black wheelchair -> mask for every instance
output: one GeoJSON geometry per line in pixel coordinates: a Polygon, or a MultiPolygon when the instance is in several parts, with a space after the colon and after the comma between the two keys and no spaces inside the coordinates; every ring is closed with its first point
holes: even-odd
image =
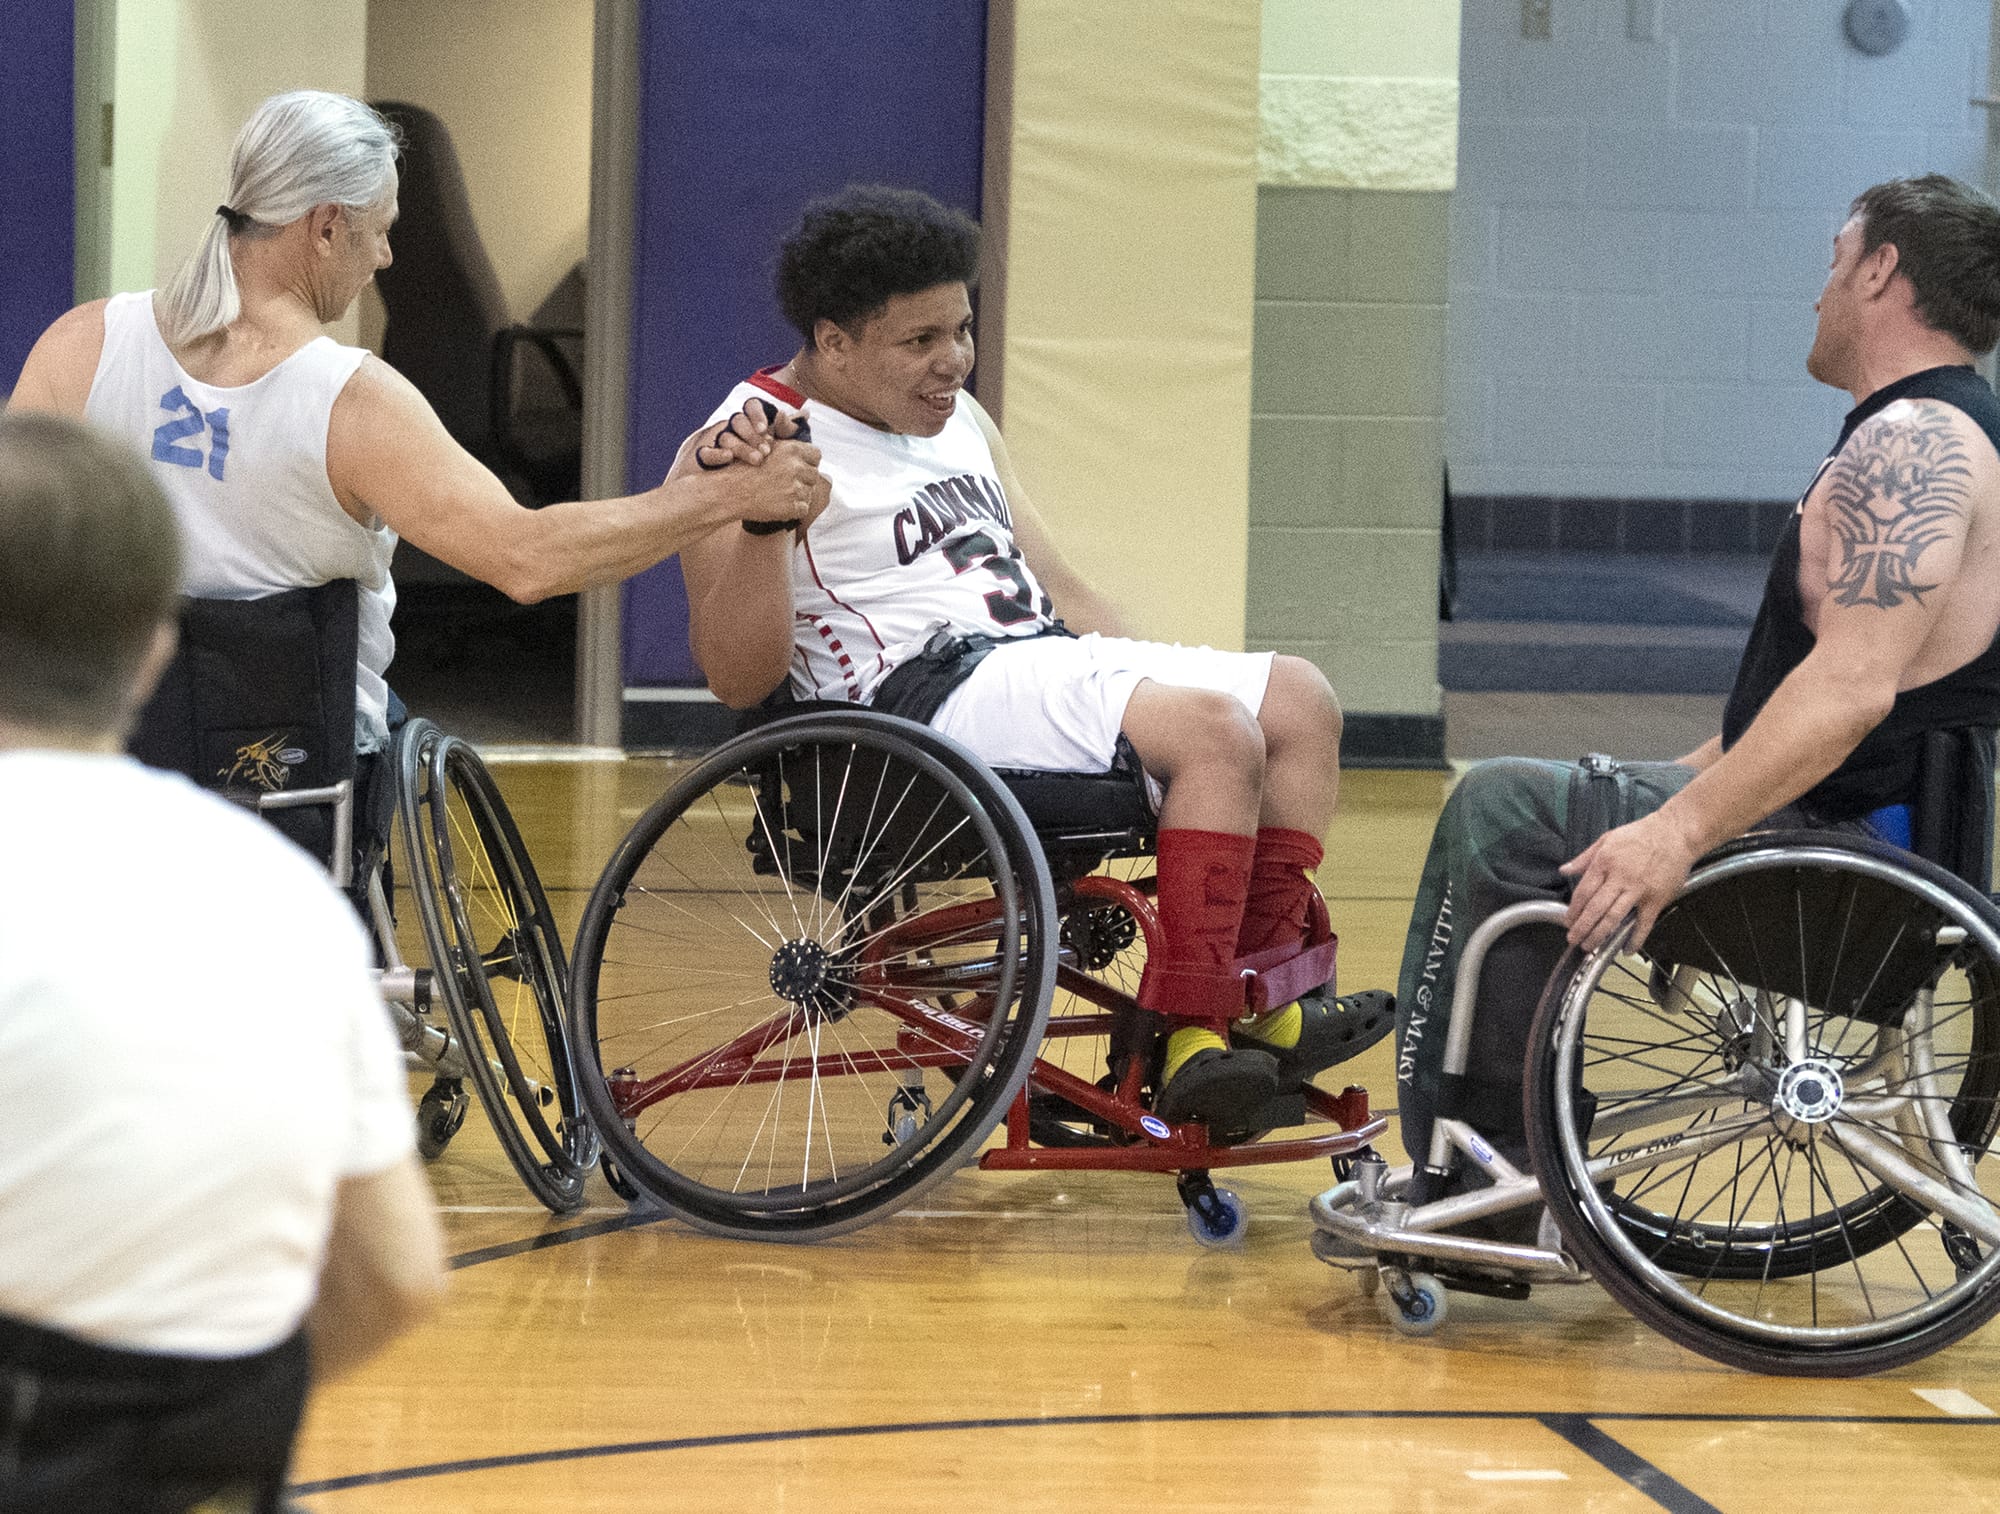
{"type": "Polygon", "coordinates": [[[417,1110],[418,1148],[427,1159],[439,1156],[465,1120],[469,1082],[486,1110],[504,1153],[536,1199],[558,1214],[580,1207],[597,1143],[582,1109],[567,1037],[567,961],[545,895],[517,829],[483,762],[470,746],[418,718],[401,724],[388,752],[357,760],[355,752],[356,586],[346,580],[251,600],[191,600],[183,607],[180,651],[140,718],[131,746],[135,755],[253,808],[324,862],[359,910],[375,942],[382,995],[410,1063],[435,1077],[417,1110]],[[429,965],[413,967],[400,954],[392,909],[392,844],[414,898],[429,965]]]}
{"type": "MultiPolygon", "coordinates": [[[[1355,1274],[1404,1333],[1427,1336],[1444,1322],[1447,1288],[1520,1299],[1534,1283],[1594,1280],[1647,1324],[1686,1347],[1741,1369],[1788,1375],[1859,1375],[1915,1361],[1967,1335],[2000,1311],[2000,1174],[1991,1153],[2000,1113],[2000,911],[1982,890],[1906,849],[1817,830],[1747,835],[1706,858],[1637,950],[1627,928],[1594,952],[1569,951],[1548,979],[1530,1037],[1523,1106],[1530,1172],[1511,1163],[1478,1128],[1474,1109],[1444,1107],[1420,1164],[1391,1170],[1371,1153],[1313,1203],[1315,1254],[1355,1274]],[[1483,1220],[1546,1203],[1532,1241],[1476,1238],[1483,1220]],[[1470,1171],[1486,1183],[1470,1190],[1439,1180],[1470,1171]]],[[[1513,929],[1562,924],[1563,904],[1519,903],[1482,922],[1465,944],[1446,1044],[1446,1082],[1466,1074],[1483,967],[1494,942],[1513,929]]],[[[1991,823],[1980,827],[1965,868],[1984,883],[1991,823]]],[[[1990,746],[1981,809],[1990,816],[1990,746]]]]}
{"type": "MultiPolygon", "coordinates": [[[[1309,1084],[1279,1096],[1242,1131],[1213,1131],[1152,1113],[1162,1029],[1146,967],[1158,928],[1147,861],[1155,823],[1135,775],[997,774],[930,727],[842,704],[804,707],[729,741],[688,772],[632,827],[592,893],[575,945],[571,1002],[584,1098],[605,1143],[605,1173],[627,1198],[647,1197],[708,1231],[764,1239],[809,1239],[842,1233],[902,1207],[970,1161],[988,1170],[1097,1168],[1174,1173],[1195,1239],[1225,1245],[1244,1233],[1244,1205],[1210,1176],[1216,1168],[1354,1154],[1385,1128],[1358,1087],[1331,1094],[1309,1084]]],[[[1332,990],[1336,945],[1321,908],[1308,943],[1238,962],[1246,1011],[1332,990]]],[[[1355,1053],[1389,1030],[1393,1005],[1378,994],[1359,1005],[1338,1002],[1355,1053]]]]}

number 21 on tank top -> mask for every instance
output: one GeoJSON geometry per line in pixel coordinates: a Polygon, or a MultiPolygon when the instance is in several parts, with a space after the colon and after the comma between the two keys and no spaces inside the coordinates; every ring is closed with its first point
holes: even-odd
{"type": "Polygon", "coordinates": [[[156,461],[199,470],[205,467],[210,476],[219,481],[224,479],[229,446],[229,411],[226,407],[205,413],[189,399],[178,384],[161,397],[161,408],[174,417],[155,428],[151,456],[156,461]],[[201,437],[205,431],[210,441],[205,455],[200,445],[181,445],[188,439],[201,437]]]}

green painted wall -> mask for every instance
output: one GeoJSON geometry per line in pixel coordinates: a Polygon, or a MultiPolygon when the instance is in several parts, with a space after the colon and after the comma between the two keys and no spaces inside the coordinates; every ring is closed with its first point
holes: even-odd
{"type": "Polygon", "coordinates": [[[1420,0],[1390,8],[1344,0],[1265,0],[1250,497],[1248,643],[1307,656],[1328,674],[1349,716],[1350,751],[1433,760],[1442,754],[1442,702],[1437,680],[1437,585],[1443,463],[1444,344],[1449,207],[1456,163],[1458,0],[1420,0]]]}
{"type": "Polygon", "coordinates": [[[1310,657],[1328,674],[1348,711],[1436,716],[1441,707],[1436,678],[1436,593],[1442,460],[1442,396],[1447,195],[1265,186],[1260,191],[1250,499],[1250,641],[1310,657]]]}

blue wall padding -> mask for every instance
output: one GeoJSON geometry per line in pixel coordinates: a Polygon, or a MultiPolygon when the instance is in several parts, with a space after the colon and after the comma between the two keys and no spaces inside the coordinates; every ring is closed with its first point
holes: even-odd
{"type": "MultiPolygon", "coordinates": [[[[976,216],[981,206],[986,0],[837,0],[833,3],[722,7],[696,0],[659,0],[643,10],[641,135],[627,465],[630,487],[647,487],[662,478],[681,439],[750,371],[789,359],[799,340],[778,314],[769,281],[777,244],[808,199],[858,181],[916,187],[976,216]]],[[[624,681],[628,687],[699,684],[688,652],[686,599],[677,562],[670,561],[630,581],[623,600],[624,681]]]]}
{"type": "Polygon", "coordinates": [[[0,5],[0,182],[5,182],[6,210],[0,210],[0,395],[11,389],[36,336],[71,304],[74,286],[74,128],[73,124],[74,16],[72,0],[39,0],[36,4],[0,5]]]}

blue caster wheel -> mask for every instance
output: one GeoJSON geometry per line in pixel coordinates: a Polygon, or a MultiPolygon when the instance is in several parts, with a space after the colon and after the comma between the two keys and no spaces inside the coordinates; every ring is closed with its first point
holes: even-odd
{"type": "Polygon", "coordinates": [[[1385,1315],[1399,1333],[1416,1337],[1430,1336],[1443,1324],[1447,1314],[1446,1293],[1440,1281],[1432,1275],[1396,1268],[1382,1268],[1381,1278],[1384,1285],[1378,1296],[1385,1315]]]}
{"type": "Polygon", "coordinates": [[[1240,1197],[1231,1190],[1204,1184],[1187,1198],[1186,1219],[1190,1234],[1202,1245],[1213,1249],[1240,1245],[1248,1227],[1247,1211],[1240,1197]]]}

